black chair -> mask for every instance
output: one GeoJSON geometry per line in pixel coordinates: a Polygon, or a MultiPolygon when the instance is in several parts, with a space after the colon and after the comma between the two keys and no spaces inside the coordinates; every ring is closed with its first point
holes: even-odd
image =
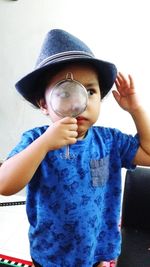
{"type": "Polygon", "coordinates": [[[122,235],[122,247],[121,254],[118,260],[117,267],[150,267],[150,168],[138,167],[133,171],[127,171],[126,175],[124,191],[122,211],[122,223],[121,227],[122,235]]]}

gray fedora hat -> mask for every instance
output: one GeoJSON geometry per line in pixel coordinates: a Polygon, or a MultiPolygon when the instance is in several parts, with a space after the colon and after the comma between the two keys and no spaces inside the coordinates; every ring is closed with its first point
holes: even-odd
{"type": "Polygon", "coordinates": [[[63,30],[59,29],[53,29],[48,32],[44,41],[34,70],[21,79],[15,84],[16,88],[21,95],[28,101],[34,105],[38,107],[37,102],[37,93],[38,95],[40,90],[44,95],[45,86],[42,80],[44,80],[44,75],[47,73],[51,74],[55,72],[59,66],[62,66],[67,63],[74,62],[87,62],[95,66],[99,76],[100,87],[101,93],[102,98],[106,96],[106,95],[112,87],[116,78],[117,72],[116,66],[114,64],[96,58],[88,46],[83,42],[79,39],[73,35],[63,30]]]}

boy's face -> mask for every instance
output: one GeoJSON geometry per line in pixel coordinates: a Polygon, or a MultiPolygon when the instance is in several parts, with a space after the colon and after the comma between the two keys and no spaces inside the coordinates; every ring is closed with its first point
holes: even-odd
{"type": "Polygon", "coordinates": [[[99,114],[100,110],[100,106],[101,100],[99,83],[98,76],[95,70],[91,65],[87,64],[72,63],[64,68],[51,78],[50,82],[46,89],[45,94],[45,99],[40,101],[40,106],[45,115],[46,114],[49,115],[52,121],[54,122],[60,119],[62,119],[52,110],[49,99],[50,93],[52,89],[57,83],[66,78],[66,74],[71,72],[73,75],[74,80],[75,80],[81,83],[86,89],[88,94],[88,98],[87,107],[84,112],[77,117],[78,129],[78,136],[80,139],[80,136],[84,136],[89,128],[97,121],[99,114]]]}

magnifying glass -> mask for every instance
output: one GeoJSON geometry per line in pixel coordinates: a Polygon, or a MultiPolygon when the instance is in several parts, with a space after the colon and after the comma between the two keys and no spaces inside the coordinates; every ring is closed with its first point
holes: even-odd
{"type": "MultiPolygon", "coordinates": [[[[88,96],[86,88],[79,82],[73,79],[73,74],[69,72],[66,76],[66,79],[59,82],[55,85],[51,91],[50,96],[50,103],[51,107],[56,114],[60,117],[68,117],[66,116],[72,117],[76,117],[82,113],[86,108],[87,106],[88,96]]],[[[70,158],[69,151],[69,146],[67,146],[66,153],[66,159],[70,158]]]]}

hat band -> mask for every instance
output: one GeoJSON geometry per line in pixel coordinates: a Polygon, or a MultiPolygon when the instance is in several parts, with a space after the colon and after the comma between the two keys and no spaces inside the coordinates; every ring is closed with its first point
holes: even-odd
{"type": "Polygon", "coordinates": [[[78,59],[83,58],[81,59],[86,58],[93,58],[95,57],[91,54],[85,52],[79,51],[66,51],[68,52],[63,52],[50,56],[45,59],[39,64],[36,67],[37,69],[47,65],[51,62],[52,63],[54,63],[65,60],[66,59],[71,59],[80,58],[78,59]]]}

